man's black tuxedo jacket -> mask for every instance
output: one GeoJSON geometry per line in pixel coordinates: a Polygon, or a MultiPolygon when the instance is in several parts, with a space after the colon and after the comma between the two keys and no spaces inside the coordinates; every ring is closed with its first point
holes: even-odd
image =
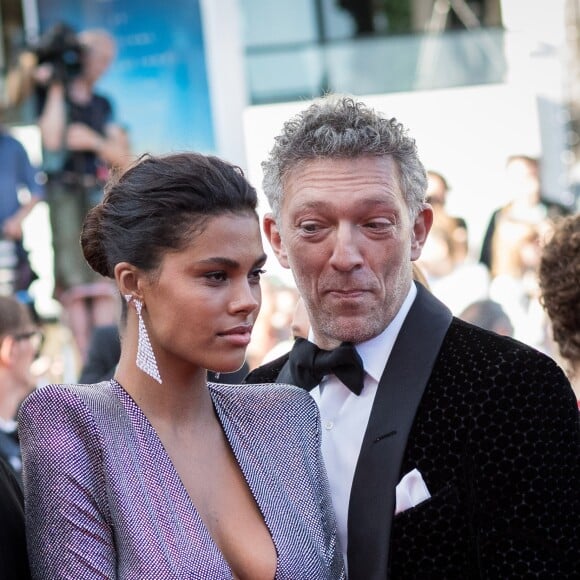
{"type": "MultiPolygon", "coordinates": [[[[418,284],[418,295],[402,327],[379,386],[355,472],[349,507],[348,556],[350,580],[400,579],[467,580],[471,579],[580,578],[580,433],[576,401],[566,377],[551,359],[516,341],[483,330],[451,317],[449,310],[418,284]],[[395,516],[395,487],[403,475],[416,468],[421,472],[432,498],[395,516]]],[[[251,372],[246,382],[290,382],[286,355],[251,372]]]]}

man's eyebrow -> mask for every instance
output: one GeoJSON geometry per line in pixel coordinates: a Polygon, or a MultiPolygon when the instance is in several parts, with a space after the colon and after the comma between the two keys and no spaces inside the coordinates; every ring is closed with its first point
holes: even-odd
{"type": "MultiPolygon", "coordinates": [[[[368,207],[378,206],[391,207],[393,206],[393,201],[388,198],[380,197],[373,197],[357,199],[359,206],[368,207]]],[[[329,202],[325,200],[305,200],[297,206],[297,211],[302,211],[310,209],[323,209],[330,206],[329,202]]]]}

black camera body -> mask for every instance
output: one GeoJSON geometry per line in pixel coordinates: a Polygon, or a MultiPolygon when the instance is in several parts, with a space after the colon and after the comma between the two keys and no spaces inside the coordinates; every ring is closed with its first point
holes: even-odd
{"type": "Polygon", "coordinates": [[[53,79],[66,83],[82,73],[84,56],[84,47],[80,42],[76,33],[71,27],[64,23],[59,23],[44,34],[32,48],[32,52],[36,55],[39,64],[47,63],[52,65],[53,69],[53,79]]]}

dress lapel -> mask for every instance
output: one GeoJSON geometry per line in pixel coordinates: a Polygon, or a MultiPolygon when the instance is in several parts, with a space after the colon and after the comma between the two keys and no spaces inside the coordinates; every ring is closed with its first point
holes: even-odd
{"type": "Polygon", "coordinates": [[[388,571],[388,558],[392,520],[395,507],[395,488],[399,480],[400,470],[409,433],[419,404],[444,338],[452,319],[450,310],[418,283],[418,294],[402,326],[381,379],[356,467],[350,499],[348,524],[348,567],[350,580],[386,579],[388,571]]]}

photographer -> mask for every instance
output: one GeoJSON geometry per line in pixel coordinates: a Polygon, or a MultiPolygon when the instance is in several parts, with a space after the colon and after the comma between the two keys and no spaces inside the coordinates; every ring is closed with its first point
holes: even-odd
{"type": "Polygon", "coordinates": [[[65,316],[83,360],[86,355],[89,338],[94,327],[112,323],[116,319],[114,295],[109,282],[99,277],[87,266],[80,249],[79,239],[81,224],[88,210],[101,199],[103,186],[111,166],[124,166],[130,162],[130,153],[125,131],[113,121],[113,109],[108,99],[94,92],[95,84],[109,66],[115,54],[115,42],[109,34],[100,30],[87,30],[75,36],[65,25],[50,32],[37,50],[40,61],[35,73],[36,84],[41,88],[39,125],[44,155],[44,168],[47,174],[47,201],[49,206],[53,240],[55,275],[55,296],[62,304],[65,316]]]}

